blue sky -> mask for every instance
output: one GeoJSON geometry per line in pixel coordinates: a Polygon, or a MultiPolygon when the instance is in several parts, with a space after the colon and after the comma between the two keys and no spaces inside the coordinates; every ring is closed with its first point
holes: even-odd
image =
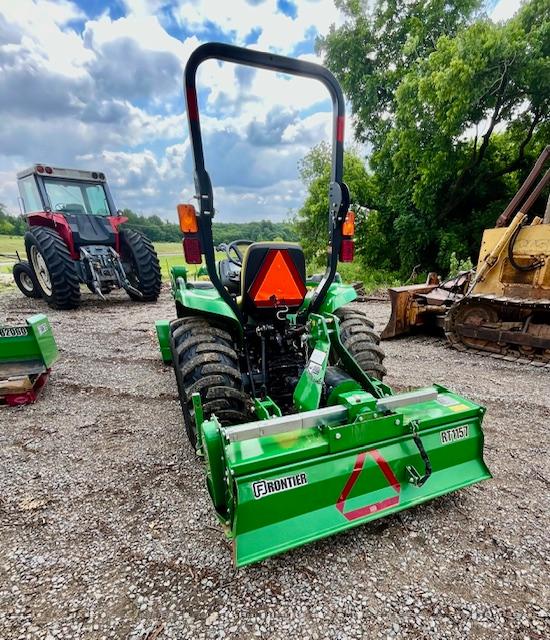
{"type": "MultiPolygon", "coordinates": [[[[16,171],[35,162],[106,171],[118,207],[175,220],[176,203],[191,201],[194,192],[182,89],[182,71],[189,54],[202,42],[216,40],[318,61],[314,53],[314,39],[342,19],[331,0],[103,0],[0,0],[0,202],[17,212],[16,171]]],[[[313,145],[330,136],[330,104],[321,84],[237,67],[210,61],[200,67],[198,84],[207,166],[214,185],[218,221],[281,220],[301,205],[305,193],[298,177],[297,163],[313,145]]],[[[506,19],[518,8],[519,0],[490,0],[487,5],[494,19],[506,19]]],[[[346,140],[353,143],[349,125],[346,140]]]]}

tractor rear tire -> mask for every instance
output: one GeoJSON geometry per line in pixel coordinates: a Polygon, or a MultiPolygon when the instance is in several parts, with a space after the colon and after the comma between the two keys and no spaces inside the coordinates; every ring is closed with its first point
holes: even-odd
{"type": "Polygon", "coordinates": [[[157,254],[151,241],[140,232],[129,229],[123,229],[120,234],[122,261],[130,265],[130,269],[126,274],[132,286],[142,293],[142,297],[127,291],[130,298],[135,301],[150,302],[158,300],[161,289],[161,270],[157,254]]]}
{"type": "Polygon", "coordinates": [[[15,264],[12,271],[15,282],[20,291],[27,297],[32,298],[41,298],[42,296],[36,277],[29,263],[25,261],[20,261],[15,264]]]}
{"type": "Polygon", "coordinates": [[[42,296],[51,308],[58,309],[73,309],[78,307],[80,302],[80,284],[76,266],[65,243],[61,237],[55,230],[45,227],[32,227],[24,236],[26,250],[29,262],[35,276],[42,296]]]}
{"type": "Polygon", "coordinates": [[[382,380],[387,371],[383,364],[385,356],[383,349],[379,346],[380,340],[379,334],[374,331],[374,324],[367,317],[365,313],[351,306],[344,306],[334,312],[340,321],[340,337],[343,344],[353,357],[364,372],[373,377],[382,380]]]}
{"type": "Polygon", "coordinates": [[[197,432],[192,397],[193,392],[199,392],[203,406],[204,418],[208,419],[213,412],[221,424],[225,426],[247,422],[250,418],[250,400],[243,391],[241,373],[236,352],[230,334],[222,328],[222,323],[203,317],[188,317],[172,321],[170,328],[170,346],[186,432],[191,445],[195,451],[197,447],[197,432]]]}

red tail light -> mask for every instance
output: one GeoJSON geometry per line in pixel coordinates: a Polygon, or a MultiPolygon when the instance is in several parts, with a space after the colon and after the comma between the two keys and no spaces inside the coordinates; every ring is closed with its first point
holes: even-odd
{"type": "Polygon", "coordinates": [[[343,239],[341,243],[340,251],[339,256],[339,261],[344,263],[348,262],[352,262],[354,257],[354,243],[353,239],[343,239]]]}
{"type": "Polygon", "coordinates": [[[200,241],[198,237],[185,237],[183,240],[183,245],[184,255],[185,259],[188,264],[201,264],[202,260],[201,251],[200,241]]]}

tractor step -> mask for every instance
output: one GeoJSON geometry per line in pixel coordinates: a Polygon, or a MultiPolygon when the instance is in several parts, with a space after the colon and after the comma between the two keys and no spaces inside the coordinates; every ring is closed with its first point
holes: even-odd
{"type": "Polygon", "coordinates": [[[233,542],[235,565],[243,566],[364,523],[419,504],[492,477],[483,460],[483,408],[435,384],[428,388],[378,399],[363,391],[341,393],[338,405],[298,414],[223,428],[214,416],[201,425],[207,465],[207,482],[219,516],[233,542]]]}

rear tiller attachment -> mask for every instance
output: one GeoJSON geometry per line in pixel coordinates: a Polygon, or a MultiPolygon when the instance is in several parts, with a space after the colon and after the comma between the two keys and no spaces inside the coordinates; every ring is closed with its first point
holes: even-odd
{"type": "Polygon", "coordinates": [[[346,377],[332,390],[326,407],[318,409],[319,389],[323,383],[331,344],[342,362],[351,358],[340,343],[337,319],[311,315],[310,322],[311,357],[294,393],[295,405],[307,410],[280,417],[269,398],[256,402],[258,415],[276,416],[239,425],[222,427],[214,414],[203,422],[198,393],[194,398],[199,419],[200,448],[206,459],[208,489],[219,518],[233,542],[235,565],[242,566],[372,520],[413,506],[491,477],[483,459],[483,436],[481,425],[485,409],[437,385],[395,395],[388,386],[360,372],[361,384],[346,377]]]}

